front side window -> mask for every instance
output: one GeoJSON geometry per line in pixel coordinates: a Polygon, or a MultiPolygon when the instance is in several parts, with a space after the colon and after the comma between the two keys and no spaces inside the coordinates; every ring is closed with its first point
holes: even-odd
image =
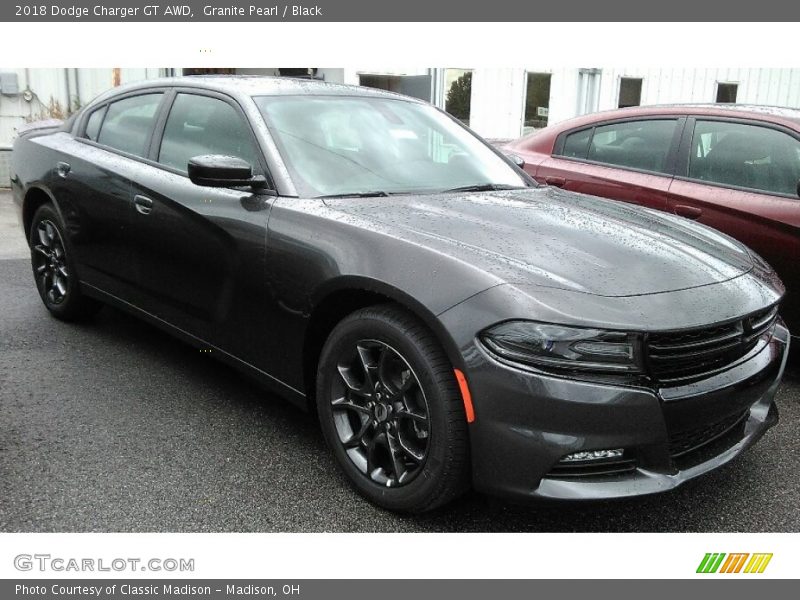
{"type": "Polygon", "coordinates": [[[250,130],[243,118],[230,104],[217,98],[185,93],[180,93],[176,97],[169,113],[159,152],[158,162],[186,173],[191,158],[202,155],[218,155],[233,156],[245,160],[258,171],[257,154],[250,130]]]}
{"type": "Polygon", "coordinates": [[[97,142],[124,152],[138,156],[145,157],[148,151],[147,144],[163,93],[153,93],[134,96],[111,103],[108,108],[97,138],[97,142]]]}
{"type": "Polygon", "coordinates": [[[477,186],[521,187],[527,184],[517,171],[483,142],[458,123],[431,106],[387,98],[319,96],[264,96],[254,98],[278,146],[300,194],[307,197],[367,193],[429,193],[462,187],[477,186]]]}
{"type": "Polygon", "coordinates": [[[798,181],[800,177],[800,142],[790,135],[767,127],[719,121],[698,121],[695,126],[689,165],[689,178],[730,186],[746,188],[786,195],[796,196],[798,181]]]}
{"type": "Polygon", "coordinates": [[[665,119],[663,120],[647,120],[622,122],[596,127],[589,148],[587,158],[594,161],[617,166],[661,173],[668,173],[667,159],[677,125],[677,119],[665,119]]]}

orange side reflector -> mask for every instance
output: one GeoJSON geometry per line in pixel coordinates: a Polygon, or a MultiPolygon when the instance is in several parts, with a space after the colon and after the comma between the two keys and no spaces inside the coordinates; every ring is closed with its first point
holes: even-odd
{"type": "Polygon", "coordinates": [[[471,396],[465,376],[459,369],[454,369],[454,371],[461,393],[465,409],[466,417],[468,423],[472,423],[475,419],[475,415],[471,396]]]}

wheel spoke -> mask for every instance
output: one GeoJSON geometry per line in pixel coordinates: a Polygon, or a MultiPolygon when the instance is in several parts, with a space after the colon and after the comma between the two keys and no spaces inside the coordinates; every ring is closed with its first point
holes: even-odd
{"type": "Polygon", "coordinates": [[[363,414],[370,415],[370,411],[369,408],[360,405],[344,397],[333,400],[331,403],[334,408],[347,409],[355,411],[363,414]]]}
{"type": "Polygon", "coordinates": [[[408,457],[417,464],[421,463],[424,459],[424,453],[416,451],[410,448],[404,440],[398,435],[396,439],[400,450],[408,457]]]}
{"type": "Polygon", "coordinates": [[[353,370],[349,367],[339,365],[337,368],[341,378],[349,390],[354,393],[363,396],[369,395],[369,391],[365,389],[365,385],[353,376],[353,370]]]}
{"type": "Polygon", "coordinates": [[[51,245],[51,241],[52,241],[47,232],[45,223],[40,223],[37,229],[38,236],[41,244],[45,247],[49,248],[51,245]]]}
{"type": "Polygon", "coordinates": [[[34,247],[34,251],[37,252],[48,259],[50,256],[50,252],[42,245],[37,245],[34,247]]]}
{"type": "Polygon", "coordinates": [[[377,373],[377,367],[371,361],[370,351],[371,350],[360,344],[357,347],[359,358],[364,374],[364,388],[371,392],[375,390],[375,386],[377,373]]]}
{"type": "Polygon", "coordinates": [[[423,414],[415,413],[406,409],[402,409],[395,412],[396,418],[409,419],[421,424],[427,424],[428,420],[427,416],[423,414]]]}
{"type": "Polygon", "coordinates": [[[55,274],[54,279],[53,286],[58,292],[60,296],[64,296],[66,293],[66,286],[64,281],[59,274],[55,274]]]}
{"type": "Polygon", "coordinates": [[[406,476],[408,471],[406,468],[401,456],[400,457],[402,451],[397,439],[396,439],[394,435],[386,433],[385,435],[392,465],[393,475],[397,482],[402,484],[404,476],[406,476]]]}
{"type": "Polygon", "coordinates": [[[392,394],[395,393],[393,388],[391,379],[387,371],[389,360],[391,357],[390,351],[383,347],[378,363],[377,370],[377,379],[388,392],[392,394]]]}
{"type": "Polygon", "coordinates": [[[375,481],[377,481],[375,476],[378,469],[375,463],[375,455],[377,448],[377,436],[371,439],[368,444],[366,450],[366,473],[369,478],[375,481]]]}
{"type": "Polygon", "coordinates": [[[55,234],[55,229],[50,221],[45,221],[45,227],[46,235],[49,240],[49,247],[54,242],[56,233],[55,234]]]}
{"type": "Polygon", "coordinates": [[[362,445],[364,437],[371,427],[371,420],[366,420],[362,425],[358,432],[354,433],[351,437],[344,441],[343,444],[346,449],[350,449],[358,447],[362,445]]]}

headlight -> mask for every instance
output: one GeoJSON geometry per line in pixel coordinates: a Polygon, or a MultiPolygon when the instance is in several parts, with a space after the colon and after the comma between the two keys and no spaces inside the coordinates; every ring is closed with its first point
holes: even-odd
{"type": "Polygon", "coordinates": [[[508,321],[492,327],[481,333],[480,338],[485,346],[502,359],[548,369],[576,370],[603,373],[643,373],[641,336],[634,333],[572,327],[528,321],[508,321]]]}

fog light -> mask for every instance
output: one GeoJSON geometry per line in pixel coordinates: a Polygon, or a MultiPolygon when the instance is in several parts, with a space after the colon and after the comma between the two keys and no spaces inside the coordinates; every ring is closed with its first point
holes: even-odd
{"type": "Polygon", "coordinates": [[[581,462],[588,461],[605,460],[621,458],[624,452],[624,449],[606,449],[608,450],[583,451],[567,455],[561,459],[561,463],[570,462],[581,462]]]}

